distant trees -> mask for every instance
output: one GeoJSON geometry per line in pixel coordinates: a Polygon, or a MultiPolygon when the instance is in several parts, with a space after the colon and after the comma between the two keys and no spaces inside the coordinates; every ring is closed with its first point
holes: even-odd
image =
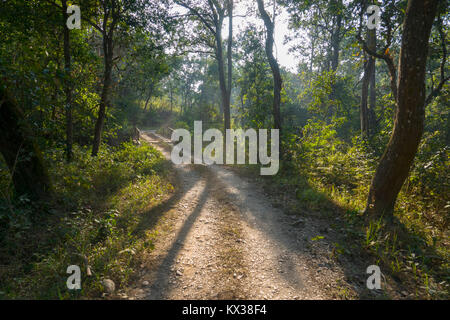
{"type": "Polygon", "coordinates": [[[89,13],[91,17],[88,21],[102,36],[102,51],[104,68],[103,72],[102,87],[99,106],[97,119],[95,125],[92,149],[92,155],[97,156],[100,146],[102,133],[106,116],[106,111],[111,103],[112,77],[112,73],[114,53],[114,40],[117,35],[115,34],[119,27],[121,22],[130,15],[133,10],[136,11],[136,8],[145,9],[139,5],[138,1],[101,0],[93,2],[88,0],[83,7],[91,9],[89,13]]]}
{"type": "Polygon", "coordinates": [[[237,48],[236,53],[238,63],[236,63],[236,84],[238,91],[235,103],[238,111],[236,115],[236,124],[246,128],[250,127],[255,128],[267,128],[273,126],[273,108],[271,113],[270,108],[273,104],[273,78],[265,50],[264,38],[265,34],[264,30],[258,30],[255,26],[251,26],[237,36],[236,43],[237,48]]]}
{"type": "Polygon", "coordinates": [[[376,28],[370,29],[366,28],[363,17],[366,13],[369,6],[376,2],[367,0],[360,0],[357,4],[360,8],[359,29],[357,35],[357,39],[362,46],[364,54],[363,55],[364,63],[361,94],[360,113],[360,122],[361,136],[366,139],[375,133],[375,128],[382,114],[377,119],[376,110],[376,102],[375,65],[376,59],[384,60],[390,77],[390,86],[391,94],[396,102],[397,96],[397,72],[394,60],[394,52],[390,52],[396,40],[395,33],[402,23],[403,16],[394,1],[389,1],[383,9],[380,19],[380,25],[376,28]],[[377,28],[382,36],[384,44],[379,46],[377,44],[377,28]],[[362,37],[362,30],[367,30],[365,41],[362,37]],[[381,47],[380,51],[378,47],[381,47]]]}
{"type": "MultiPolygon", "coordinates": [[[[445,112],[445,96],[435,100],[442,92],[447,93],[448,10],[445,1],[390,0],[382,3],[381,27],[377,32],[361,27],[367,6],[379,2],[364,0],[349,2],[341,0],[277,0],[288,7],[291,30],[296,31],[299,42],[294,48],[301,56],[297,73],[281,68],[275,56],[274,19],[266,1],[256,0],[248,13],[263,18],[250,23],[239,35],[233,36],[239,2],[230,0],[178,0],[168,1],[124,0],[80,0],[82,29],[69,31],[65,25],[67,0],[28,1],[11,0],[1,2],[0,31],[0,69],[2,76],[2,137],[1,152],[13,173],[14,183],[19,192],[25,192],[23,181],[37,179],[24,177],[42,175],[42,191],[51,188],[34,139],[26,140],[35,135],[43,137],[41,147],[58,148],[65,145],[67,160],[71,159],[73,143],[92,144],[92,156],[98,155],[104,131],[110,140],[118,127],[137,123],[141,114],[153,114],[154,96],[159,95],[158,104],[181,113],[179,121],[187,125],[194,119],[210,120],[212,125],[230,128],[232,107],[235,117],[235,125],[257,128],[271,125],[287,133],[284,143],[293,157],[301,157],[302,149],[295,150],[302,140],[303,128],[308,121],[328,125],[336,130],[336,148],[341,152],[350,146],[361,151],[359,130],[364,141],[364,159],[371,159],[371,165],[382,157],[371,183],[366,212],[374,216],[391,215],[396,199],[413,163],[424,129],[424,114],[430,107],[441,111],[440,117],[427,132],[449,132],[441,123],[448,123],[445,112]],[[14,164],[24,149],[26,154],[35,154],[27,165],[14,164]],[[171,28],[175,22],[194,22],[179,29],[171,28]],[[169,11],[168,3],[178,7],[182,12],[169,11]],[[111,126],[105,120],[110,113],[111,126]],[[375,63],[378,58],[377,71],[375,75],[375,63]],[[228,21],[228,30],[223,30],[228,21]]],[[[324,161],[323,168],[344,168],[328,163],[338,160],[329,158],[324,161]]],[[[445,147],[440,139],[439,152],[445,147]]]]}
{"type": "Polygon", "coordinates": [[[161,8],[165,5],[165,1],[157,3],[152,3],[142,0],[101,0],[97,1],[87,0],[83,0],[81,3],[85,9],[85,21],[101,34],[102,40],[103,70],[102,88],[100,98],[98,113],[94,131],[94,136],[92,148],[92,155],[96,156],[99,150],[106,114],[106,110],[110,106],[113,81],[112,74],[113,67],[117,60],[122,58],[120,55],[114,56],[116,44],[120,38],[122,43],[127,42],[122,39],[127,37],[129,32],[133,33],[137,30],[147,27],[156,33],[161,32],[164,28],[166,11],[161,8]]]}
{"type": "MultiPolygon", "coordinates": [[[[448,1],[406,1],[392,0],[383,2],[364,0],[350,2],[340,1],[321,1],[279,0],[290,12],[290,25],[302,41],[295,46],[305,60],[300,63],[302,78],[310,81],[310,88],[299,96],[310,106],[308,110],[321,120],[338,123],[338,115],[345,116],[341,131],[352,129],[357,122],[366,147],[382,157],[373,177],[366,205],[366,213],[371,216],[392,216],[396,199],[410,171],[424,131],[425,109],[441,91],[447,92],[445,84],[448,79],[446,66],[448,42],[443,26],[448,22],[448,1]],[[381,9],[381,19],[379,29],[366,29],[364,16],[369,5],[378,5],[381,9]],[[334,104],[346,113],[331,113],[326,111],[334,104]],[[377,59],[384,62],[379,64],[378,75],[374,72],[377,59]],[[355,100],[358,100],[358,114],[354,112],[355,100]],[[361,88],[357,95],[350,91],[356,88],[361,88]],[[384,142],[391,135],[383,154],[384,142]],[[349,87],[349,79],[354,83],[354,87],[349,87]],[[431,43],[432,52],[427,51],[431,43]],[[355,68],[350,65],[363,67],[355,68]]],[[[349,134],[341,134],[342,139],[347,139],[349,134]]]]}

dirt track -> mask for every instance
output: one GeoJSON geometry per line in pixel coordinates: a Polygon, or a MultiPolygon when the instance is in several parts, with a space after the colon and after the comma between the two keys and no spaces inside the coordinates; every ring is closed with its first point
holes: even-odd
{"type": "MultiPolygon", "coordinates": [[[[137,285],[128,295],[133,299],[329,299],[357,297],[365,281],[365,270],[356,266],[345,266],[334,259],[330,243],[337,232],[328,228],[326,241],[310,241],[323,232],[323,226],[313,218],[286,215],[280,209],[274,208],[262,189],[255,183],[222,166],[180,165],[175,167],[179,178],[179,189],[177,198],[164,214],[165,218],[158,228],[159,234],[155,243],[155,248],[149,255],[137,285]],[[351,268],[357,284],[346,281],[351,268]]],[[[144,132],[143,139],[158,147],[168,159],[171,153],[161,142],[159,137],[150,132],[144,132]]]]}

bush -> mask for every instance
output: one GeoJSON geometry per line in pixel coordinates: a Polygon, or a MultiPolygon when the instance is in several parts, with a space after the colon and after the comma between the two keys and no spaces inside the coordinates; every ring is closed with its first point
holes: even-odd
{"type": "Polygon", "coordinates": [[[375,162],[366,145],[357,138],[353,140],[353,145],[349,145],[343,141],[338,137],[337,130],[342,123],[339,119],[334,122],[329,124],[316,120],[310,120],[303,129],[301,138],[292,139],[291,145],[287,147],[293,151],[292,160],[295,166],[300,173],[310,177],[324,186],[333,186],[348,191],[354,190],[358,185],[370,183],[370,179],[374,171],[375,162]]]}

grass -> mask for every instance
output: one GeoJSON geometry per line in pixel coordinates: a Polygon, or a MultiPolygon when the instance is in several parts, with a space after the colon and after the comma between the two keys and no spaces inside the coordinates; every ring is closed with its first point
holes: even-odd
{"type": "Polygon", "coordinates": [[[150,209],[165,200],[173,191],[168,165],[160,153],[149,145],[137,146],[127,143],[117,148],[104,148],[97,158],[90,158],[88,149],[76,147],[74,161],[68,165],[64,160],[62,149],[46,153],[55,186],[55,195],[51,202],[43,203],[31,203],[25,196],[9,203],[4,199],[0,201],[3,210],[1,216],[9,223],[0,230],[0,265],[0,299],[70,299],[101,298],[103,290],[101,281],[104,277],[115,281],[116,290],[126,286],[133,274],[134,267],[138,265],[144,251],[151,250],[156,233],[150,228],[144,232],[137,232],[150,209]],[[82,273],[81,290],[68,290],[66,284],[67,276],[66,270],[69,265],[79,265],[82,273]],[[87,275],[88,267],[92,275],[87,275]]]}
{"type": "MultiPolygon", "coordinates": [[[[285,171],[282,175],[269,178],[270,192],[282,194],[290,193],[295,201],[287,205],[291,212],[297,212],[310,211],[317,212],[326,218],[339,216],[344,219],[344,228],[340,228],[344,233],[347,241],[337,244],[333,253],[337,255],[353,252],[361,251],[368,255],[386,272],[399,282],[401,287],[406,288],[406,292],[414,294],[409,298],[436,299],[448,299],[450,291],[449,281],[450,277],[449,260],[448,231],[445,226],[428,223],[421,217],[420,211],[413,211],[411,204],[411,195],[402,190],[398,200],[395,212],[395,221],[393,225],[381,220],[369,220],[362,214],[368,191],[368,185],[358,185],[352,190],[331,185],[324,184],[322,179],[309,176],[307,172],[301,172],[285,171]]],[[[415,210],[419,210],[419,205],[415,205],[415,210]]]]}
{"type": "MultiPolygon", "coordinates": [[[[423,200],[405,187],[400,193],[395,210],[395,224],[389,224],[382,220],[368,220],[362,213],[365,206],[370,181],[363,182],[351,181],[352,188],[328,182],[320,175],[313,173],[313,169],[300,169],[291,163],[281,162],[280,174],[259,179],[264,183],[266,191],[270,195],[276,207],[282,207],[287,214],[310,214],[325,220],[335,229],[341,230],[344,240],[334,245],[331,256],[337,259],[344,254],[350,258],[363,256],[376,264],[397,283],[394,287],[409,294],[406,298],[427,299],[448,299],[450,295],[450,253],[448,241],[448,231],[445,212],[436,212],[432,219],[425,219],[430,216],[429,209],[433,207],[432,203],[423,200]],[[337,217],[343,222],[338,226],[334,224],[337,217]]],[[[248,165],[237,168],[240,172],[254,177],[259,175],[258,165],[248,165]]],[[[382,292],[384,299],[389,297],[388,292],[382,292]]],[[[342,292],[343,297],[347,297],[347,293],[342,292]]]]}

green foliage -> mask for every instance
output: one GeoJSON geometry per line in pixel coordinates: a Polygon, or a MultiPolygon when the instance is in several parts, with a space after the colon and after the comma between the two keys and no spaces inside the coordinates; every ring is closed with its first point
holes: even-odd
{"type": "Polygon", "coordinates": [[[357,139],[354,140],[354,145],[350,146],[338,137],[337,131],[344,122],[344,118],[340,118],[335,120],[330,124],[326,124],[319,120],[310,120],[303,129],[301,138],[293,138],[288,148],[292,151],[292,159],[297,169],[303,174],[309,176],[324,186],[333,186],[342,190],[353,191],[357,186],[361,185],[368,184],[373,173],[375,162],[372,157],[366,146],[357,139]]]}
{"type": "Polygon", "coordinates": [[[141,256],[142,251],[151,249],[154,235],[150,233],[137,234],[147,211],[166,197],[173,189],[167,178],[168,172],[162,155],[152,147],[145,145],[138,147],[130,143],[126,143],[117,148],[103,148],[98,157],[92,158],[88,148],[75,146],[74,151],[74,161],[68,164],[63,159],[63,150],[55,149],[48,156],[55,185],[56,200],[47,204],[32,203],[23,197],[10,204],[6,199],[0,199],[1,214],[0,219],[9,222],[0,231],[2,273],[0,273],[0,291],[4,298],[34,298],[67,299],[86,297],[99,297],[102,291],[99,282],[104,277],[112,279],[120,287],[126,284],[141,256]],[[71,264],[79,265],[82,271],[82,290],[74,293],[68,290],[66,286],[67,275],[66,269],[71,264]],[[85,259],[89,262],[93,276],[87,277],[85,259]],[[43,212],[38,216],[30,214],[37,210],[43,212]]]}
{"type": "Polygon", "coordinates": [[[273,98],[273,82],[271,70],[265,54],[263,40],[263,32],[254,27],[250,27],[239,37],[238,41],[240,45],[239,60],[243,61],[237,71],[238,75],[237,84],[240,90],[235,106],[239,113],[236,122],[243,127],[260,128],[270,127],[272,122],[271,117],[271,109],[273,98]]]}
{"type": "Polygon", "coordinates": [[[278,188],[288,185],[294,190],[300,208],[323,211],[331,206],[330,200],[346,210],[344,216],[350,227],[346,231],[352,243],[357,243],[376,258],[378,263],[417,289],[417,295],[423,297],[446,297],[448,288],[448,262],[449,252],[445,241],[448,231],[448,209],[449,205],[448,190],[448,178],[449,156],[448,148],[444,146],[445,131],[426,132],[407,183],[400,194],[396,208],[396,215],[402,227],[392,231],[382,219],[375,221],[368,221],[359,213],[365,208],[367,193],[377,162],[376,149],[368,142],[356,137],[349,143],[339,137],[340,126],[345,126],[345,119],[332,119],[329,124],[317,119],[310,119],[299,136],[292,134],[285,142],[290,156],[282,165],[281,177],[274,177],[278,188]]]}

